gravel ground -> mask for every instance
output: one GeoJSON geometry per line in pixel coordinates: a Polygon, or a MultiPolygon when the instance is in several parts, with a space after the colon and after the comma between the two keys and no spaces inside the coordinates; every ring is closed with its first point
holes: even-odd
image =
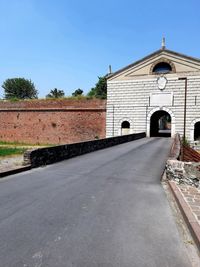
{"type": "Polygon", "coordinates": [[[16,155],[14,156],[4,157],[0,157],[0,172],[2,172],[18,168],[22,166],[23,166],[23,155],[16,155]]]}

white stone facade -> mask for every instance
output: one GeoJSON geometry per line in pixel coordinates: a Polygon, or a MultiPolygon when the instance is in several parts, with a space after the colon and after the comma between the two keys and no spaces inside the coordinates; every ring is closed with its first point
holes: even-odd
{"type": "Polygon", "coordinates": [[[169,50],[161,49],[139,61],[109,76],[107,80],[107,109],[106,132],[107,137],[116,136],[122,134],[121,126],[123,121],[128,121],[130,124],[130,133],[146,132],[150,137],[151,117],[156,111],[162,110],[167,112],[171,117],[171,133],[172,137],[176,133],[183,135],[184,123],[184,110],[185,88],[185,81],[178,78],[183,77],[187,78],[187,93],[186,116],[186,138],[190,141],[194,141],[194,131],[195,123],[200,121],[200,60],[183,55],[169,50]],[[172,68],[169,73],[154,73],[153,68],[160,62],[168,62],[172,68]],[[159,89],[158,77],[165,77],[167,83],[163,85],[164,89],[159,89]]]}

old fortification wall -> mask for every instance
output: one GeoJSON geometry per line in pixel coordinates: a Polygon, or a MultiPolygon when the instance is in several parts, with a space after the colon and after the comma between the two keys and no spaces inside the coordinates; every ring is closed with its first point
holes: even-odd
{"type": "Polygon", "coordinates": [[[41,100],[17,101],[13,102],[9,101],[0,101],[0,140],[11,142],[15,141],[33,144],[58,144],[71,143],[90,140],[97,138],[105,138],[106,110],[106,103],[102,100],[79,100],[63,99],[61,100],[41,100]]]}

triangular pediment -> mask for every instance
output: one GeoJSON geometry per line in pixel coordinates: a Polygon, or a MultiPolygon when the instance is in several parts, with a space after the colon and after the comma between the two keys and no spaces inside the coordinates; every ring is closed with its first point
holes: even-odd
{"type": "Polygon", "coordinates": [[[191,73],[191,74],[200,72],[200,59],[195,58],[191,57],[172,51],[164,49],[161,49],[150,55],[116,72],[112,74],[108,77],[108,81],[111,80],[127,80],[141,78],[139,77],[149,78],[149,76],[155,75],[152,70],[155,65],[160,62],[165,62],[169,63],[172,67],[172,71],[168,74],[166,75],[178,75],[182,73],[191,73]]]}

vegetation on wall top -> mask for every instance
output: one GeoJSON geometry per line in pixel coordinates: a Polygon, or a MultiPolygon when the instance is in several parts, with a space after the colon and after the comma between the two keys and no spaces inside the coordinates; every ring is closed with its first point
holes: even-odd
{"type": "Polygon", "coordinates": [[[46,95],[46,98],[62,98],[66,95],[65,94],[63,90],[59,90],[56,88],[54,88],[54,89],[50,91],[50,93],[46,95]]]}
{"type": "MultiPolygon", "coordinates": [[[[4,96],[6,100],[16,101],[20,100],[24,100],[37,99],[38,97],[38,92],[35,87],[34,83],[30,80],[23,78],[12,78],[4,81],[2,87],[4,90],[4,96]]],[[[52,89],[46,96],[46,99],[79,99],[77,100],[86,99],[90,99],[94,98],[101,99],[106,99],[107,97],[107,85],[106,76],[102,76],[104,77],[98,77],[98,80],[94,87],[92,88],[86,96],[83,94],[83,90],[79,88],[75,90],[72,94],[72,96],[67,96],[66,98],[64,91],[56,88],[52,89]]]]}
{"type": "Polygon", "coordinates": [[[32,99],[37,98],[38,93],[33,82],[30,80],[23,78],[11,78],[13,79],[9,79],[5,80],[2,86],[5,92],[5,99],[32,99]]]}
{"type": "Polygon", "coordinates": [[[104,77],[98,77],[98,79],[99,79],[94,88],[91,88],[91,89],[88,94],[89,97],[93,97],[102,99],[106,99],[107,97],[107,83],[105,75],[104,77]]]}
{"type": "Polygon", "coordinates": [[[83,94],[83,90],[79,88],[75,90],[72,94],[72,96],[77,97],[78,96],[82,96],[83,94]]]}

